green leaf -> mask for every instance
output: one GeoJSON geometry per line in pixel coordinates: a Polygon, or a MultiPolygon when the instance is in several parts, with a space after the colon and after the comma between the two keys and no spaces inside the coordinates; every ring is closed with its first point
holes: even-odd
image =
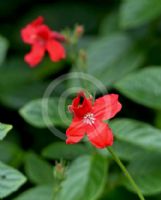
{"type": "MultiPolygon", "coordinates": [[[[141,48],[135,43],[134,39],[129,38],[127,35],[123,34],[116,34],[97,40],[88,48],[87,53],[88,57],[87,61],[87,65],[88,73],[96,78],[101,81],[104,85],[109,86],[126,75],[128,73],[141,66],[142,63],[144,59],[144,54],[141,48]]],[[[92,83],[95,87],[94,83],[92,83]]]]}
{"type": "Polygon", "coordinates": [[[45,157],[49,159],[72,159],[84,154],[88,154],[89,152],[89,150],[84,146],[80,144],[70,145],[65,144],[65,142],[56,142],[52,144],[51,144],[48,146],[42,151],[42,155],[45,157]]]}
{"type": "Polygon", "coordinates": [[[109,14],[105,17],[101,23],[99,30],[100,34],[104,36],[106,36],[112,34],[113,34],[120,31],[119,22],[119,13],[117,9],[116,11],[114,11],[109,14]]]}
{"type": "Polygon", "coordinates": [[[13,200],[53,200],[53,186],[48,185],[44,185],[42,186],[38,186],[30,189],[26,191],[21,194],[16,198],[13,200]]]}
{"type": "Polygon", "coordinates": [[[25,158],[25,171],[28,177],[33,183],[37,184],[41,184],[52,183],[54,179],[53,175],[53,171],[51,165],[47,162],[37,155],[33,153],[27,153],[26,157],[25,158]]]}
{"type": "Polygon", "coordinates": [[[161,74],[161,67],[149,67],[131,74],[119,81],[115,84],[115,88],[119,90],[120,92],[134,101],[148,107],[156,109],[161,109],[161,100],[160,102],[161,96],[161,88],[160,90],[161,80],[160,78],[161,74]]]}
{"type": "Polygon", "coordinates": [[[152,152],[156,152],[161,153],[161,142],[160,144],[161,138],[161,132],[160,130],[153,127],[148,124],[134,120],[130,119],[116,119],[111,122],[111,127],[117,139],[121,141],[126,142],[130,144],[135,145],[139,147],[152,152]]]}
{"type": "Polygon", "coordinates": [[[4,140],[3,139],[12,128],[12,125],[11,125],[0,123],[0,140],[4,140]]]}
{"type": "Polygon", "coordinates": [[[120,14],[120,22],[122,27],[127,28],[133,28],[144,24],[149,22],[154,19],[160,16],[161,10],[161,0],[151,0],[153,1],[147,0],[142,0],[138,1],[132,0],[124,0],[122,4],[121,3],[120,14]]]}
{"type": "Polygon", "coordinates": [[[0,36],[0,66],[2,64],[5,59],[9,44],[8,43],[8,42],[4,37],[0,36]]]}
{"type": "MultiPolygon", "coordinates": [[[[154,155],[150,155],[142,156],[142,158],[132,161],[127,168],[131,175],[132,175],[138,186],[141,190],[144,195],[152,195],[157,194],[161,192],[161,167],[160,169],[161,163],[161,159],[160,155],[158,155],[152,154],[154,155]]],[[[133,191],[133,189],[127,180],[124,180],[123,184],[129,189],[133,191]]]]}
{"type": "Polygon", "coordinates": [[[58,195],[58,200],[62,200],[66,199],[67,196],[69,200],[83,200],[81,199],[90,200],[97,200],[100,195],[101,194],[106,182],[107,164],[107,159],[106,159],[99,155],[96,154],[92,156],[93,157],[87,156],[80,157],[76,160],[75,160],[69,169],[65,180],[62,184],[62,189],[61,189],[59,194],[58,195]]]}
{"type": "MultiPolygon", "coordinates": [[[[20,111],[21,116],[29,123],[34,126],[41,128],[43,128],[47,126],[60,125],[65,125],[66,121],[60,116],[60,110],[58,109],[61,109],[62,113],[68,113],[66,112],[67,108],[67,105],[65,109],[64,105],[63,107],[58,107],[59,103],[58,105],[59,102],[57,98],[50,98],[48,99],[40,99],[32,101],[23,107],[20,111]]],[[[70,124],[70,119],[69,122],[70,124]]]]}
{"type": "MultiPolygon", "coordinates": [[[[32,101],[27,104],[22,108],[21,107],[20,113],[23,118],[29,123],[34,126],[42,128],[47,126],[46,125],[46,124],[43,117],[43,104],[42,106],[43,100],[41,99],[36,100],[32,101]]],[[[58,122],[57,109],[57,104],[56,99],[50,99],[48,103],[49,113],[49,118],[52,120],[50,124],[49,125],[57,124],[59,121],[58,122]]]]}
{"type": "Polygon", "coordinates": [[[120,158],[127,161],[136,160],[139,158],[148,154],[149,156],[150,152],[144,149],[140,147],[137,146],[139,145],[135,145],[131,143],[124,141],[116,140],[114,143],[113,148],[117,154],[120,158]]]}
{"type": "Polygon", "coordinates": [[[0,198],[3,198],[9,195],[15,191],[19,189],[20,186],[24,184],[26,180],[25,176],[20,173],[20,172],[15,169],[14,169],[11,167],[6,165],[1,162],[0,163],[0,198]]]}
{"type": "Polygon", "coordinates": [[[14,143],[4,141],[0,143],[0,160],[10,165],[18,167],[21,162],[23,158],[23,151],[14,143]]]}
{"type": "MultiPolygon", "coordinates": [[[[141,158],[143,156],[152,154],[155,152],[152,152],[146,149],[142,148],[139,146],[135,144],[133,144],[123,140],[121,140],[115,137],[115,140],[113,146],[114,151],[115,151],[121,160],[128,161],[136,160],[141,158]]],[[[108,149],[97,149],[98,152],[103,156],[107,158],[112,158],[111,154],[106,150],[108,149]]]]}

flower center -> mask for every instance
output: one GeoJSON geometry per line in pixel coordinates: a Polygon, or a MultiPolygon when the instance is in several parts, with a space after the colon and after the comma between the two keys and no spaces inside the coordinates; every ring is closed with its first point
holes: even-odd
{"type": "Polygon", "coordinates": [[[34,34],[32,34],[31,37],[32,40],[39,43],[39,44],[43,46],[45,43],[45,39],[41,36],[34,34]]]}
{"type": "Polygon", "coordinates": [[[34,40],[38,37],[37,36],[36,34],[32,34],[31,37],[32,40],[34,40]]]}
{"type": "Polygon", "coordinates": [[[95,120],[94,114],[92,113],[88,113],[84,116],[83,121],[83,122],[90,125],[94,124],[95,120]]]}

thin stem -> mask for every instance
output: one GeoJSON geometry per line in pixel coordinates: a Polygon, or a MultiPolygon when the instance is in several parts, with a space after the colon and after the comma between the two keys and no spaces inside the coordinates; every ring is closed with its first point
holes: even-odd
{"type": "Polygon", "coordinates": [[[119,166],[129,181],[135,190],[138,195],[138,196],[140,199],[141,200],[145,200],[144,195],[143,197],[142,193],[137,185],[134,180],[129,173],[126,168],[117,155],[113,150],[111,147],[108,147],[107,149],[111,154],[113,157],[113,158],[119,166]]]}

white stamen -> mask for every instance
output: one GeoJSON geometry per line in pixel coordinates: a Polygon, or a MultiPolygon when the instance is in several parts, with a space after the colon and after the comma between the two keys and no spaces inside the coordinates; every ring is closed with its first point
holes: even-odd
{"type": "Polygon", "coordinates": [[[94,124],[95,120],[94,114],[92,113],[87,113],[84,117],[83,122],[90,125],[94,124]]]}

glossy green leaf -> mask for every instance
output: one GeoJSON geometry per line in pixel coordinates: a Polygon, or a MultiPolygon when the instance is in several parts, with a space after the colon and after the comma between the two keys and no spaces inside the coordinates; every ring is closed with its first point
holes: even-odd
{"type": "Polygon", "coordinates": [[[131,74],[127,76],[121,80],[116,83],[115,86],[120,92],[134,101],[148,107],[156,109],[161,109],[161,100],[160,102],[161,96],[161,91],[160,87],[161,83],[161,67],[149,67],[131,74]]]}
{"type": "Polygon", "coordinates": [[[69,145],[65,144],[65,142],[56,142],[54,143],[53,143],[48,146],[42,151],[42,155],[47,158],[50,159],[72,159],[84,154],[88,154],[89,153],[89,149],[83,145],[79,144],[69,145]]]}
{"type": "Polygon", "coordinates": [[[11,125],[0,123],[0,140],[4,140],[3,139],[12,128],[12,125],[11,125]]]}
{"type": "MultiPolygon", "coordinates": [[[[47,126],[46,125],[45,121],[43,117],[43,107],[44,109],[42,102],[43,104],[43,100],[41,99],[37,100],[35,100],[31,102],[30,102],[23,107],[20,111],[21,116],[29,123],[34,126],[42,128],[47,126]]],[[[53,125],[55,122],[56,124],[60,121],[58,121],[57,110],[57,103],[56,99],[50,99],[48,103],[47,108],[49,108],[49,118],[52,120],[50,124],[48,125],[53,125]]]]}
{"type": "Polygon", "coordinates": [[[138,27],[136,26],[142,25],[149,22],[154,19],[160,16],[161,10],[161,0],[142,0],[138,1],[132,0],[124,0],[122,4],[121,3],[120,14],[120,22],[122,26],[122,27],[129,28],[138,27]]]}
{"type": "MultiPolygon", "coordinates": [[[[140,67],[144,59],[144,54],[141,48],[142,47],[138,48],[137,44],[135,43],[134,39],[129,38],[127,35],[123,34],[116,34],[97,40],[88,48],[87,53],[88,57],[87,64],[87,69],[89,74],[95,77],[102,82],[105,86],[109,86],[114,83],[114,82],[119,80],[127,74],[137,68],[140,67]]],[[[91,84],[95,85],[95,81],[91,84]]]]}
{"type": "Polygon", "coordinates": [[[116,119],[111,122],[111,127],[117,139],[121,141],[126,142],[130,144],[135,145],[139,147],[152,152],[156,152],[161,153],[161,142],[160,144],[161,136],[161,130],[155,128],[148,124],[134,120],[130,119],[116,119]]]}
{"type": "MultiPolygon", "coordinates": [[[[117,154],[121,160],[128,161],[136,160],[142,157],[143,156],[148,155],[152,155],[150,154],[154,153],[146,149],[142,148],[139,146],[135,144],[133,144],[123,140],[121,140],[115,137],[115,140],[113,146],[112,146],[114,150],[117,154]]],[[[103,156],[108,158],[112,158],[111,154],[106,150],[108,149],[97,149],[98,152],[103,156]]]]}
{"type": "Polygon", "coordinates": [[[9,195],[15,191],[19,189],[19,187],[23,185],[24,184],[26,180],[25,176],[20,173],[20,172],[15,169],[14,169],[11,167],[6,165],[1,162],[0,163],[0,198],[3,198],[9,195]]]}
{"type": "Polygon", "coordinates": [[[54,179],[53,174],[52,166],[47,162],[40,157],[34,153],[27,153],[26,157],[25,158],[25,171],[28,177],[31,181],[32,182],[36,184],[41,184],[52,183],[54,179]]]}
{"type": "Polygon", "coordinates": [[[62,200],[66,199],[67,196],[69,200],[83,200],[81,199],[90,200],[96,200],[101,194],[106,182],[107,164],[107,159],[106,159],[101,156],[96,154],[97,155],[89,156],[84,156],[79,158],[73,162],[67,173],[66,178],[62,184],[62,188],[58,196],[58,200],[62,200]]]}
{"type": "MultiPolygon", "coordinates": [[[[42,128],[47,126],[60,125],[67,125],[67,123],[64,119],[63,117],[64,115],[61,116],[60,114],[68,114],[69,117],[70,115],[66,112],[67,110],[67,105],[62,107],[61,105],[60,107],[59,100],[56,98],[51,98],[47,99],[41,99],[35,100],[29,103],[23,107],[20,111],[21,116],[29,123],[34,126],[42,128]]],[[[70,123],[70,121],[68,118],[68,123],[70,123]]]]}
{"type": "Polygon", "coordinates": [[[145,155],[149,155],[150,153],[150,152],[145,150],[144,148],[138,147],[139,146],[125,141],[116,140],[114,143],[113,148],[117,154],[120,158],[127,161],[136,160],[141,157],[145,155]]]}
{"type": "MultiPolygon", "coordinates": [[[[161,163],[161,159],[160,155],[158,155],[152,154],[154,155],[150,155],[142,156],[142,158],[132,161],[128,167],[128,170],[133,177],[137,184],[140,189],[142,190],[143,194],[148,195],[152,195],[157,194],[161,192],[161,167],[160,169],[161,163]]],[[[133,189],[127,180],[125,180],[124,184],[125,184],[127,188],[133,191],[133,189]]]]}
{"type": "Polygon", "coordinates": [[[49,185],[45,185],[41,186],[38,186],[30,189],[26,191],[21,194],[16,198],[13,200],[53,200],[53,186],[49,185]]]}

